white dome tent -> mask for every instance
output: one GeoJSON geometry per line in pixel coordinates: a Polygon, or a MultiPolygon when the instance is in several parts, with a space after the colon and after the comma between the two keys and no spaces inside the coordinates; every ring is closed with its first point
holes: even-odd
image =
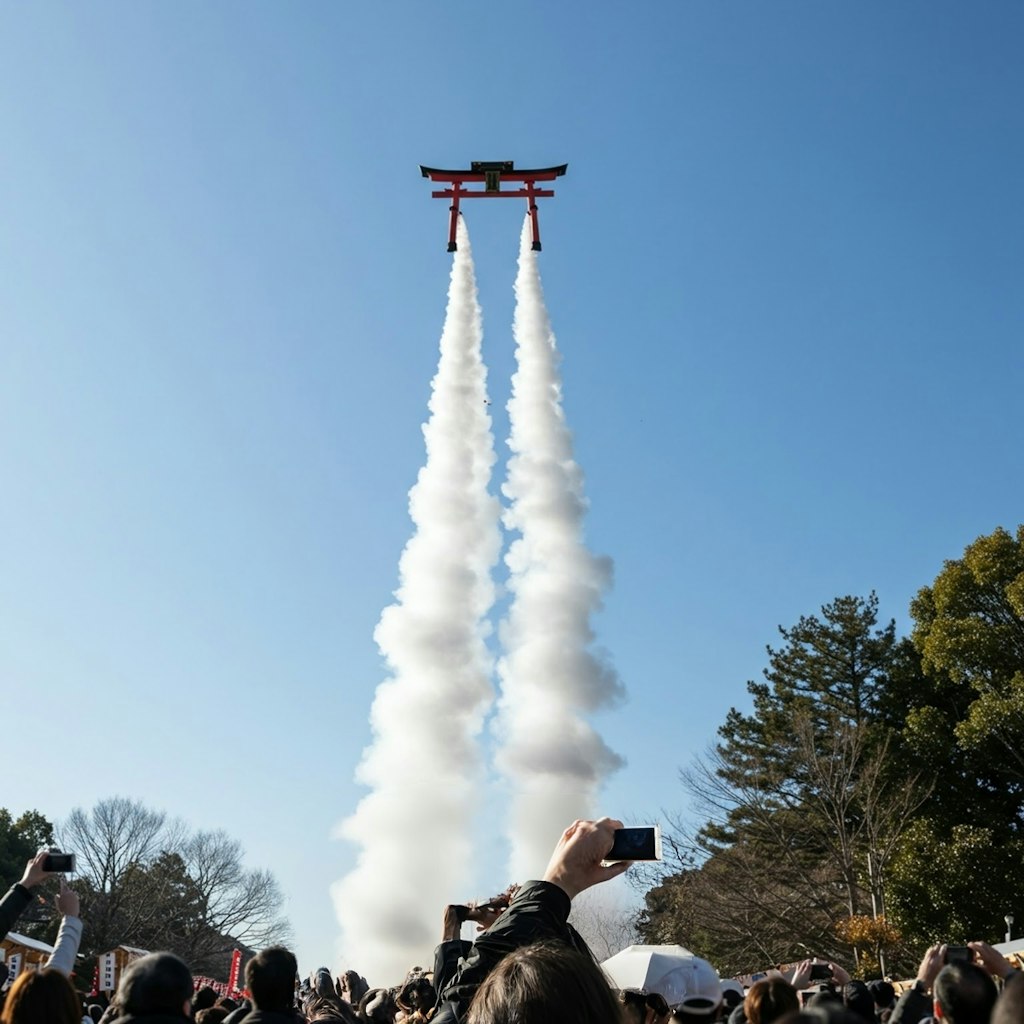
{"type": "Polygon", "coordinates": [[[710,1011],[721,1002],[721,986],[717,972],[711,964],[680,945],[631,945],[602,963],[602,968],[618,989],[637,988],[649,993],[659,992],[671,1006],[686,1005],[695,1010],[710,1011]]]}

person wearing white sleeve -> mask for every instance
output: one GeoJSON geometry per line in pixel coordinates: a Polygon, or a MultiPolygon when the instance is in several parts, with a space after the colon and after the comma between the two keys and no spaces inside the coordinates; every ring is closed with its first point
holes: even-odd
{"type": "Polygon", "coordinates": [[[73,970],[78,950],[82,937],[83,923],[80,917],[80,901],[78,895],[66,885],[65,879],[61,878],[59,895],[55,898],[55,905],[63,917],[53,951],[44,966],[57,970],[69,977],[73,970]]]}

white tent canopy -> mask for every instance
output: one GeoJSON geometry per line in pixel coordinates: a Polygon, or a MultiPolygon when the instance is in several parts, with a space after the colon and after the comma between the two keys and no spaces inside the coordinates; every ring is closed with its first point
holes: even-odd
{"type": "Polygon", "coordinates": [[[636,988],[649,993],[659,992],[670,1005],[675,1006],[691,1000],[706,1000],[717,1006],[721,998],[721,988],[717,973],[711,964],[680,945],[632,945],[602,963],[602,967],[617,989],[636,988]]]}

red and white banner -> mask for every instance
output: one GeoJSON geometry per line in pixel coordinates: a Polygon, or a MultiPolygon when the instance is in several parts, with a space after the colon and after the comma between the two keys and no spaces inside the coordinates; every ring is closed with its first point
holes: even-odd
{"type": "Polygon", "coordinates": [[[239,979],[242,954],[240,950],[235,949],[232,954],[229,974],[228,985],[229,992],[235,993],[239,987],[239,979]]]}

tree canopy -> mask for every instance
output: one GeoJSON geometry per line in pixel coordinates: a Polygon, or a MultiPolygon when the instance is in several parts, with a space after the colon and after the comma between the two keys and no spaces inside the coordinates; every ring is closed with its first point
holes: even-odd
{"type": "Polygon", "coordinates": [[[1024,846],[1024,525],[1013,535],[1001,528],[974,541],[912,600],[912,636],[898,637],[894,622],[878,623],[878,597],[842,596],[780,631],[782,646],[768,648],[763,680],[748,683],[751,711],[729,710],[713,747],[682,774],[701,824],[674,831],[675,863],[648,893],[639,924],[645,941],[677,941],[711,958],[722,971],[740,973],[814,954],[857,961],[862,974],[877,969],[879,957],[889,959],[889,968],[912,967],[921,945],[934,941],[995,940],[1016,895],[1015,881],[1024,846]]]}
{"type": "MultiPolygon", "coordinates": [[[[119,797],[102,800],[89,810],[76,808],[56,828],[37,811],[27,811],[15,821],[7,810],[0,809],[0,871],[7,886],[21,876],[26,862],[42,847],[56,844],[77,854],[77,874],[71,883],[81,898],[84,929],[82,952],[95,954],[123,945],[177,952],[195,971],[226,979],[230,953],[235,946],[257,947],[288,939],[288,923],[281,915],[282,895],[271,873],[245,867],[242,845],[221,831],[194,831],[139,802],[119,797]]],[[[57,922],[51,907],[37,923],[23,917],[18,928],[41,938],[53,938],[57,922]]]]}

